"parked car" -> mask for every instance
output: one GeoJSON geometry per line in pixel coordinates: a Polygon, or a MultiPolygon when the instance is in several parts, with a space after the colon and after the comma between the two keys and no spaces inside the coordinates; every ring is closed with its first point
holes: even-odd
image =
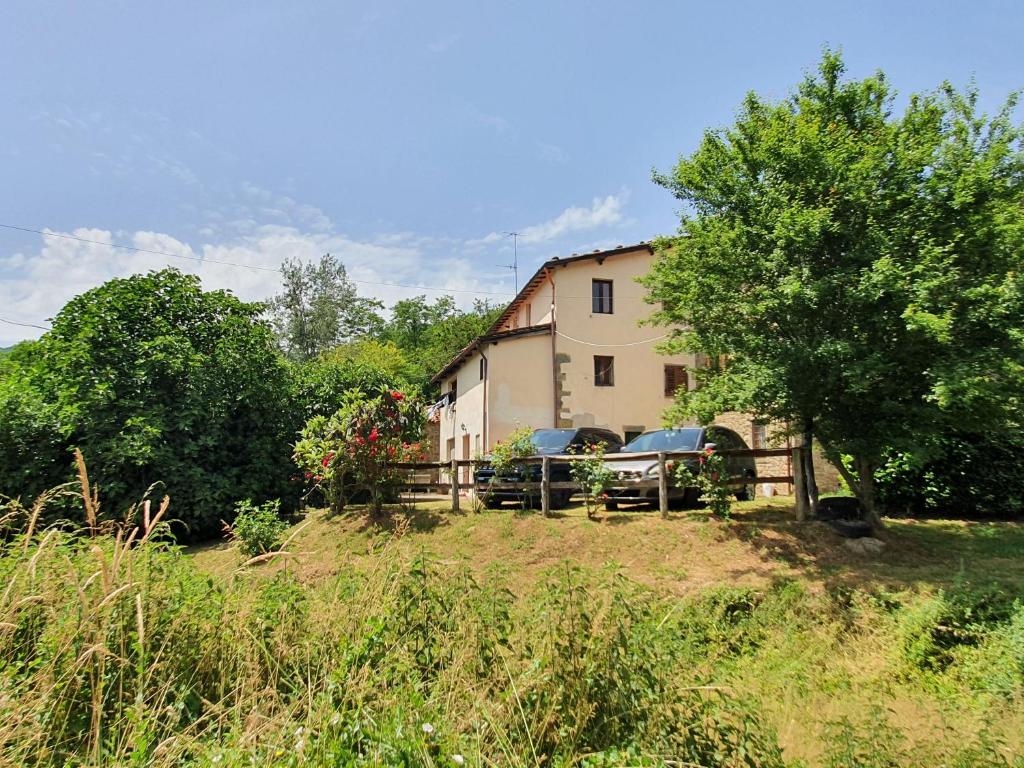
{"type": "MultiPolygon", "coordinates": [[[[542,429],[534,430],[531,439],[536,456],[569,454],[582,452],[586,447],[603,444],[606,452],[617,452],[623,445],[623,440],[619,435],[607,429],[586,427],[582,428],[542,429]]],[[[485,465],[476,470],[475,481],[485,507],[496,508],[506,501],[513,501],[530,506],[539,506],[539,492],[518,488],[506,488],[489,490],[485,487],[496,476],[493,467],[485,465]]],[[[507,475],[497,478],[502,483],[540,482],[542,470],[540,464],[526,464],[518,466],[507,475]]],[[[565,508],[577,489],[560,489],[551,491],[550,506],[554,509],[565,508]]],[[[572,482],[568,462],[552,462],[550,476],[552,482],[572,482]]]]}
{"type": "MultiPolygon", "coordinates": [[[[613,487],[607,489],[606,508],[615,511],[620,504],[645,504],[657,509],[659,503],[659,467],[656,457],[628,458],[631,453],[702,451],[711,445],[721,450],[747,449],[747,445],[740,436],[731,430],[720,426],[708,426],[658,430],[643,433],[626,445],[617,453],[609,457],[608,467],[617,475],[613,487]]],[[[726,465],[730,478],[749,479],[749,483],[737,488],[736,499],[743,500],[752,498],[757,475],[754,459],[750,457],[738,457],[726,455],[726,465]]],[[[670,504],[695,507],[699,499],[699,489],[677,486],[670,474],[668,490],[670,504]]],[[[676,460],[685,462],[695,474],[699,471],[699,459],[694,457],[676,460]]]]}

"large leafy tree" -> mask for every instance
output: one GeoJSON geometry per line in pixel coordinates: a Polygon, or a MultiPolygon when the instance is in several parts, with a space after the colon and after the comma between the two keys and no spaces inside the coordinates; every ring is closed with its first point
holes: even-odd
{"type": "Polygon", "coordinates": [[[261,318],[263,305],[244,303],[226,291],[202,291],[198,278],[170,269],[114,280],[72,299],[55,317],[52,329],[30,348],[5,362],[0,410],[18,419],[18,430],[0,430],[0,455],[17,462],[17,471],[5,471],[0,478],[11,485],[0,490],[14,496],[57,479],[72,479],[70,448],[81,448],[109,513],[116,516],[145,495],[152,484],[172,497],[172,517],[186,524],[190,537],[215,533],[238,500],[286,496],[291,443],[302,421],[290,413],[291,387],[287,365],[277,349],[272,329],[261,318]]]}
{"type": "Polygon", "coordinates": [[[391,312],[391,317],[383,330],[383,338],[403,351],[407,359],[417,367],[413,379],[422,386],[468,343],[487,330],[501,311],[502,307],[477,299],[470,310],[460,310],[451,296],[438,297],[433,303],[427,301],[425,295],[395,302],[391,312]]]}
{"type": "Polygon", "coordinates": [[[291,359],[302,361],[309,360],[339,344],[370,334],[379,333],[383,322],[379,314],[382,304],[375,300],[360,297],[342,262],[331,254],[324,254],[316,264],[294,259],[285,260],[281,267],[283,290],[271,303],[273,321],[282,347],[291,359]]]}
{"type": "Polygon", "coordinates": [[[656,180],[685,203],[679,237],[660,243],[660,255],[647,281],[652,301],[661,303],[655,321],[677,326],[668,349],[696,348],[725,363],[706,369],[702,388],[679,395],[678,411],[707,420],[726,408],[743,408],[817,436],[875,522],[879,522],[873,476],[887,450],[908,450],[928,444],[952,424],[968,422],[977,429],[1019,428],[1024,387],[1024,285],[1024,160],[1021,129],[1012,122],[1014,98],[993,118],[979,114],[975,91],[959,92],[949,85],[911,98],[902,114],[896,116],[892,92],[882,73],[857,81],[846,80],[840,55],[826,51],[817,71],[807,76],[790,97],[776,103],[748,94],[732,127],[706,133],[698,149],[656,180]]]}

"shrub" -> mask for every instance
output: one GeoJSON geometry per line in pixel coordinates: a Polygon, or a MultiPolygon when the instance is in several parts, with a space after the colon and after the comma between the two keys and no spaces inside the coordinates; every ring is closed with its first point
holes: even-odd
{"type": "Polygon", "coordinates": [[[892,452],[876,474],[879,498],[890,514],[906,514],[914,516],[976,517],[1024,517],[1024,474],[1020,470],[1020,458],[1024,451],[1024,440],[1018,431],[1010,430],[996,434],[951,433],[936,445],[929,446],[920,455],[892,452]]]}
{"type": "Polygon", "coordinates": [[[729,477],[725,457],[708,447],[699,458],[697,474],[693,472],[689,464],[685,462],[678,462],[673,469],[677,484],[684,488],[697,487],[701,493],[700,500],[706,503],[713,513],[726,518],[730,517],[733,498],[733,494],[728,483],[729,477]]]}
{"type": "Polygon", "coordinates": [[[588,517],[592,517],[596,510],[600,499],[604,493],[613,483],[615,479],[615,474],[607,465],[604,460],[605,451],[603,442],[595,445],[587,445],[584,449],[584,458],[572,461],[569,468],[572,479],[580,485],[583,491],[588,517]]]}
{"type": "Polygon", "coordinates": [[[532,441],[533,430],[529,427],[520,427],[515,430],[504,440],[497,440],[491,451],[490,463],[495,472],[494,479],[501,475],[507,475],[518,466],[519,460],[534,455],[536,451],[532,441]]]}
{"type": "Polygon", "coordinates": [[[280,545],[282,537],[288,526],[280,516],[280,500],[272,500],[258,506],[247,499],[236,504],[236,516],[231,528],[232,536],[238,540],[241,551],[249,557],[254,557],[277,549],[280,545]]]}
{"type": "Polygon", "coordinates": [[[423,458],[419,442],[426,417],[419,401],[397,390],[372,397],[357,389],[346,393],[341,408],[330,417],[314,416],[305,426],[295,447],[294,459],[308,480],[323,488],[333,511],[340,512],[354,493],[366,493],[373,511],[380,511],[383,502],[389,498],[403,474],[394,464],[423,458]]]}

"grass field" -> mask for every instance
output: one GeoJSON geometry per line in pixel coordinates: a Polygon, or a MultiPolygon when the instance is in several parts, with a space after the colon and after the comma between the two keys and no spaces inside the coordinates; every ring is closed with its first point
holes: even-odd
{"type": "Polygon", "coordinates": [[[892,766],[1024,766],[1024,525],[890,520],[880,556],[854,556],[825,525],[792,523],[789,499],[738,504],[731,521],[712,519],[702,512],[603,514],[592,520],[578,507],[549,518],[513,510],[451,513],[441,501],[371,519],[359,509],[335,518],[315,509],[294,525],[282,556],[249,566],[234,543],[215,543],[183,550],[152,542],[130,546],[103,537],[83,540],[50,530],[8,542],[0,565],[0,759],[8,765],[191,765],[756,766],[888,768],[892,766]]]}

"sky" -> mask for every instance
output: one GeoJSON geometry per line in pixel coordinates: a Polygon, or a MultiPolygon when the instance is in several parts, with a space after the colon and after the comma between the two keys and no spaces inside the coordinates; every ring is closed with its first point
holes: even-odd
{"type": "Polygon", "coordinates": [[[171,265],[200,275],[206,288],[229,288],[246,300],[267,299],[281,287],[277,268],[284,258],[314,259],[328,251],[342,259],[362,294],[386,301],[451,292],[463,306],[478,298],[504,302],[513,292],[511,231],[517,232],[520,284],[547,258],[651,239],[677,229],[681,204],[650,178],[696,148],[704,131],[729,124],[745,92],[782,99],[818,60],[824,45],[842,49],[852,78],[883,69],[903,98],[948,80],[961,87],[973,79],[990,111],[1024,83],[1024,3],[988,1],[735,2],[346,2],[182,0],[173,3],[5,0],[0,30],[0,237],[0,347],[37,335],[68,298],[110,279],[171,265]],[[172,256],[113,248],[123,244],[172,256]]]}

